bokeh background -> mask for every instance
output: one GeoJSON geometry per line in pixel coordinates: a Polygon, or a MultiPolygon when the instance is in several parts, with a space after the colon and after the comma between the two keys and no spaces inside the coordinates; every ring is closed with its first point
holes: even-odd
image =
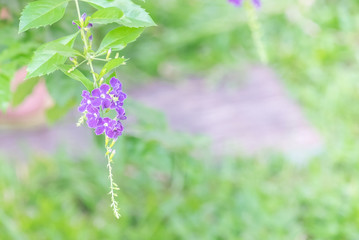
{"type": "MultiPolygon", "coordinates": [[[[328,240],[359,239],[359,142],[358,73],[359,1],[293,0],[262,1],[262,7],[256,11],[261,27],[262,40],[268,56],[268,64],[261,63],[251,34],[245,9],[233,7],[224,0],[149,0],[137,2],[149,12],[158,26],[148,28],[136,42],[130,44],[122,53],[130,61],[118,70],[128,97],[126,101],[127,120],[125,133],[116,144],[117,156],[114,162],[114,177],[121,189],[118,196],[122,217],[117,221],[112,214],[108,193],[109,183],[102,138],[94,136],[87,127],[75,128],[79,115],[75,108],[80,101],[81,86],[59,73],[52,74],[34,87],[33,92],[21,105],[0,114],[0,239],[249,239],[293,239],[297,240],[322,239],[328,240]]],[[[0,5],[0,74],[11,75],[13,90],[26,74],[24,67],[30,60],[34,50],[43,43],[76,31],[70,22],[77,16],[70,4],[64,19],[50,27],[36,29],[18,35],[18,18],[27,0],[1,0],[0,5]]],[[[95,27],[94,44],[98,43],[109,28],[95,27]]],[[[94,9],[81,4],[82,9],[90,14],[94,9]]]]}

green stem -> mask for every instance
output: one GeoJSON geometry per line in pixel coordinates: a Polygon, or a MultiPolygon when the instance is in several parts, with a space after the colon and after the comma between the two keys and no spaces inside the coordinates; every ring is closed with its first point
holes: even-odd
{"type": "Polygon", "coordinates": [[[81,18],[81,15],[78,0],[75,0],[76,7],[79,20],[81,29],[80,28],[81,36],[82,40],[85,46],[84,55],[90,67],[93,78],[94,86],[97,87],[97,81],[94,70],[92,63],[92,57],[88,54],[88,50],[89,50],[87,41],[84,30],[83,29],[83,22],[81,18]]]}
{"type": "Polygon", "coordinates": [[[245,6],[246,11],[248,18],[248,23],[251,30],[253,40],[259,56],[261,61],[264,63],[267,63],[267,56],[264,45],[262,41],[262,33],[256,10],[252,4],[248,2],[250,1],[246,1],[245,6]]]}
{"type": "Polygon", "coordinates": [[[93,60],[103,61],[108,62],[108,60],[99,58],[93,58],[93,60]]]}
{"type": "Polygon", "coordinates": [[[110,190],[109,194],[111,195],[111,206],[113,210],[114,214],[117,219],[121,216],[119,213],[118,204],[115,198],[118,195],[114,192],[119,189],[115,182],[113,181],[112,168],[111,163],[112,163],[115,152],[112,148],[115,142],[115,140],[109,145],[109,139],[106,135],[106,142],[105,146],[107,151],[106,154],[106,155],[108,162],[107,166],[109,171],[110,186],[110,190]]]}

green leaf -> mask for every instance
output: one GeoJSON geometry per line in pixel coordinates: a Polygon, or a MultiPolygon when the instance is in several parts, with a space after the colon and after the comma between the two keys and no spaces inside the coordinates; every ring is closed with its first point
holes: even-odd
{"type": "Polygon", "coordinates": [[[67,46],[63,44],[55,42],[49,42],[44,48],[43,50],[44,52],[55,53],[53,54],[57,53],[60,55],[67,57],[79,56],[83,54],[69,46],[67,46]]]}
{"type": "Polygon", "coordinates": [[[22,103],[25,98],[30,94],[32,93],[33,89],[39,81],[41,79],[38,77],[33,77],[35,78],[28,79],[23,82],[17,87],[15,92],[13,95],[12,104],[13,106],[17,106],[21,103],[22,103]]]}
{"type": "MultiPolygon", "coordinates": [[[[8,41],[11,42],[8,46],[1,51],[0,52],[0,62],[9,61],[18,63],[18,67],[24,66],[24,64],[28,64],[28,63],[31,59],[33,53],[39,45],[38,43],[37,43],[33,40],[27,39],[26,42],[11,41],[7,38],[8,41]]],[[[1,37],[1,32],[0,35],[1,37]]]]}
{"type": "Polygon", "coordinates": [[[115,58],[117,59],[113,59],[106,63],[102,70],[101,71],[98,77],[99,79],[102,78],[102,77],[113,69],[123,64],[124,64],[125,60],[124,58],[115,58]]]}
{"type": "Polygon", "coordinates": [[[23,32],[31,28],[36,28],[42,26],[50,25],[60,20],[64,15],[69,0],[41,0],[39,1],[31,2],[24,9],[20,18],[19,33],[23,32]]]}
{"type": "Polygon", "coordinates": [[[0,73],[0,110],[4,111],[8,108],[10,100],[11,95],[10,88],[10,84],[11,78],[8,76],[4,74],[0,73]]]}
{"type": "Polygon", "coordinates": [[[46,86],[48,90],[48,91],[52,98],[58,106],[65,106],[71,99],[75,99],[78,103],[82,100],[81,92],[83,89],[83,84],[78,81],[75,81],[66,76],[61,72],[63,71],[56,71],[51,74],[46,76],[46,86]]]}
{"type": "Polygon", "coordinates": [[[156,26],[155,22],[152,19],[148,13],[142,8],[138,5],[134,4],[132,1],[126,0],[114,0],[114,4],[124,12],[124,16],[121,20],[121,22],[124,26],[133,27],[145,27],[156,26]]]}
{"type": "Polygon", "coordinates": [[[72,70],[73,66],[63,64],[65,65],[60,65],[59,68],[62,72],[71,78],[75,80],[79,81],[90,91],[94,90],[93,89],[93,82],[89,80],[86,76],[77,69],[72,70]]]}
{"type": "Polygon", "coordinates": [[[14,77],[14,75],[18,67],[17,68],[17,63],[11,62],[10,63],[4,64],[5,63],[0,64],[0,110],[5,111],[6,111],[9,106],[11,99],[11,92],[10,85],[11,81],[14,77]]]}
{"type": "Polygon", "coordinates": [[[49,109],[46,110],[46,116],[49,123],[52,124],[67,114],[67,112],[73,108],[76,104],[77,103],[75,99],[70,99],[66,104],[62,106],[58,105],[57,104],[49,109]]]}
{"type": "Polygon", "coordinates": [[[88,3],[89,3],[95,7],[95,8],[99,9],[103,8],[116,7],[123,11],[124,15],[119,21],[118,23],[125,25],[123,26],[134,27],[145,27],[156,26],[156,25],[152,19],[146,11],[138,5],[129,0],[115,0],[111,1],[103,0],[81,0],[88,3]]]}
{"type": "Polygon", "coordinates": [[[103,40],[102,41],[98,50],[98,52],[101,52],[106,51],[110,48],[115,51],[120,50],[126,47],[127,44],[131,42],[136,40],[142,32],[144,28],[131,28],[122,26],[114,29],[107,33],[103,40]]]}
{"type": "Polygon", "coordinates": [[[78,31],[77,33],[61,38],[49,43],[43,45],[38,48],[35,52],[34,56],[27,69],[28,74],[26,78],[31,78],[44,75],[51,73],[57,69],[58,69],[58,65],[62,64],[66,61],[67,57],[62,56],[54,51],[50,51],[46,50],[46,47],[54,43],[59,43],[68,46],[72,46],[78,34],[78,31]]]}
{"type": "Polygon", "coordinates": [[[123,12],[118,8],[114,7],[110,7],[108,8],[100,9],[91,16],[91,22],[94,23],[103,24],[107,24],[115,22],[119,23],[120,20],[123,15],[123,12]]]}

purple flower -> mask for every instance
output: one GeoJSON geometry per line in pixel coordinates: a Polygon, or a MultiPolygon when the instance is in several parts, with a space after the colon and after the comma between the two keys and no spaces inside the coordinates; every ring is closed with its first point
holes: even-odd
{"type": "Polygon", "coordinates": [[[91,113],[98,113],[99,109],[98,108],[101,104],[101,100],[96,98],[92,97],[88,91],[84,90],[82,93],[83,100],[82,100],[78,109],[80,112],[84,112],[86,110],[91,113]]]}
{"type": "Polygon", "coordinates": [[[227,1],[235,6],[240,6],[242,2],[242,0],[229,0],[227,1]]]}
{"type": "Polygon", "coordinates": [[[117,115],[118,113],[117,118],[120,120],[126,120],[127,118],[125,115],[125,111],[123,107],[117,107],[116,109],[117,115]]]}
{"type": "Polygon", "coordinates": [[[260,0],[252,0],[253,5],[258,8],[262,5],[261,4],[260,0]]]}
{"type": "Polygon", "coordinates": [[[110,84],[115,91],[115,89],[118,90],[122,90],[122,85],[120,81],[118,81],[120,80],[114,77],[112,77],[110,81],[110,84]]]}
{"type": "Polygon", "coordinates": [[[104,133],[105,131],[106,136],[113,139],[117,139],[118,136],[122,135],[123,129],[124,129],[122,123],[119,121],[114,120],[106,117],[107,118],[98,118],[96,126],[95,133],[96,135],[100,135],[104,133]]]}
{"type": "Polygon", "coordinates": [[[93,40],[93,36],[92,33],[89,37],[89,41],[92,41],[93,40]]]}
{"type": "Polygon", "coordinates": [[[127,95],[123,92],[122,91],[122,85],[120,81],[116,78],[112,77],[114,78],[111,78],[110,83],[113,89],[110,93],[111,94],[112,94],[114,98],[112,102],[111,107],[113,109],[117,109],[115,108],[119,107],[123,106],[123,101],[126,99],[127,95]]]}
{"type": "Polygon", "coordinates": [[[125,111],[123,107],[123,102],[126,98],[126,94],[122,92],[122,86],[120,81],[114,77],[110,81],[111,87],[107,84],[103,84],[98,88],[94,89],[91,94],[87,91],[83,91],[82,95],[83,99],[79,107],[80,112],[86,112],[87,126],[95,129],[95,134],[99,135],[105,133],[107,137],[115,139],[122,134],[124,128],[120,120],[128,119],[125,115],[125,111]],[[101,117],[100,112],[100,105],[104,111],[105,110],[113,109],[117,112],[117,116],[113,119],[106,117],[101,117]]]}
{"type": "Polygon", "coordinates": [[[113,126],[115,125],[116,121],[111,119],[107,117],[105,118],[100,118],[97,124],[95,131],[96,135],[101,135],[104,131],[106,135],[109,136],[108,132],[112,131],[113,126]]]}
{"type": "Polygon", "coordinates": [[[92,91],[92,96],[97,97],[99,100],[100,98],[101,104],[103,109],[108,108],[110,107],[111,103],[111,97],[108,93],[109,89],[110,91],[110,86],[107,84],[103,84],[99,87],[101,88],[97,88],[92,91]]]}
{"type": "Polygon", "coordinates": [[[106,133],[109,138],[117,139],[118,136],[122,135],[123,129],[124,129],[122,123],[119,121],[115,121],[115,123],[112,127],[108,129],[108,133],[107,131],[106,133]]]}
{"type": "MultiPolygon", "coordinates": [[[[242,4],[243,0],[228,0],[229,3],[233,4],[233,5],[238,7],[239,6],[242,4]]],[[[252,0],[252,4],[256,7],[258,8],[262,5],[261,4],[260,0],[252,0]]]]}
{"type": "Polygon", "coordinates": [[[109,133],[108,137],[116,139],[118,136],[122,135],[123,127],[122,122],[121,124],[120,120],[124,120],[128,118],[125,115],[125,111],[123,107],[123,103],[127,96],[126,95],[122,90],[122,85],[119,79],[113,77],[110,81],[110,85],[111,85],[113,90],[109,93],[114,95],[113,96],[113,100],[111,106],[111,108],[116,110],[117,114],[117,118],[118,120],[111,131],[109,133]]]}
{"type": "Polygon", "coordinates": [[[87,113],[86,115],[88,127],[92,128],[96,128],[98,123],[101,118],[100,119],[100,115],[97,111],[97,113],[87,113]]]}

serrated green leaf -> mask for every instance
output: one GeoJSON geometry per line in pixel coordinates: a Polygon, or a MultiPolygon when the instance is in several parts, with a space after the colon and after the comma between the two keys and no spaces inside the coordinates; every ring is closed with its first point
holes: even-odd
{"type": "Polygon", "coordinates": [[[106,51],[110,48],[115,51],[120,50],[126,47],[127,44],[137,39],[142,32],[144,28],[131,28],[122,26],[117,28],[116,28],[107,33],[103,40],[102,41],[98,50],[98,52],[101,52],[106,51]]]}
{"type": "Polygon", "coordinates": [[[58,66],[61,71],[68,76],[73,79],[79,81],[90,91],[94,90],[93,89],[93,82],[89,80],[86,76],[77,69],[73,69],[72,70],[73,66],[64,64],[58,66]]]}
{"type": "Polygon", "coordinates": [[[133,27],[145,27],[156,26],[155,22],[152,19],[148,13],[142,8],[138,5],[134,4],[132,1],[126,0],[114,0],[114,4],[124,12],[124,16],[121,20],[121,22],[124,26],[133,27]]]}
{"type": "Polygon", "coordinates": [[[81,0],[88,3],[89,3],[95,7],[95,8],[99,9],[103,8],[116,7],[123,11],[124,15],[119,21],[118,23],[125,25],[123,26],[134,27],[145,27],[156,26],[156,25],[148,13],[142,8],[138,5],[129,0],[115,0],[111,1],[103,0],[81,0]]]}
{"type": "Polygon", "coordinates": [[[31,28],[35,28],[52,24],[56,22],[61,19],[64,15],[69,0],[39,0],[41,1],[36,1],[28,4],[24,9],[21,15],[20,20],[19,29],[19,33],[23,32],[31,28]]]}
{"type": "Polygon", "coordinates": [[[117,59],[113,59],[106,63],[102,70],[101,71],[98,77],[99,79],[103,77],[106,74],[115,68],[123,64],[124,64],[125,60],[124,58],[115,58],[117,59]]]}
{"type": "Polygon", "coordinates": [[[123,15],[123,13],[119,8],[115,7],[110,7],[108,8],[104,8],[97,11],[91,16],[91,22],[94,23],[103,24],[107,24],[115,22],[119,23],[120,20],[123,15]]]}
{"type": "Polygon", "coordinates": [[[67,57],[68,57],[78,56],[83,55],[78,51],[69,46],[67,46],[63,44],[55,42],[50,42],[44,47],[43,51],[46,52],[53,53],[57,53],[60,55],[67,57]]]}
{"type": "Polygon", "coordinates": [[[53,43],[59,43],[68,46],[72,46],[78,34],[78,31],[77,33],[61,38],[49,43],[47,43],[39,47],[35,52],[34,56],[27,69],[28,75],[27,73],[26,79],[44,75],[51,73],[57,69],[57,66],[62,64],[66,61],[67,57],[62,56],[55,52],[46,50],[47,46],[53,43]]]}
{"type": "Polygon", "coordinates": [[[28,95],[32,93],[33,89],[39,81],[41,79],[38,77],[33,77],[35,78],[28,79],[21,83],[16,89],[16,90],[13,95],[12,104],[13,106],[17,106],[24,101],[24,100],[28,95]]]}

